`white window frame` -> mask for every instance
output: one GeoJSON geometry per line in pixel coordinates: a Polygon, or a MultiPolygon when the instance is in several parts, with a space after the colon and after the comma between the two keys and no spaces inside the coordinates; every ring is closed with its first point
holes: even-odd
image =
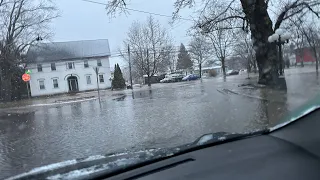
{"type": "Polygon", "coordinates": [[[99,74],[98,75],[99,83],[102,84],[104,84],[105,83],[105,79],[104,74],[99,74]],[[103,79],[103,82],[101,82],[100,77],[100,75],[102,75],[103,79]]]}
{"type": "Polygon", "coordinates": [[[40,90],[46,90],[45,83],[45,79],[38,79],[38,83],[39,87],[38,85],[39,89],[40,90]],[[41,89],[41,86],[40,82],[43,82],[43,87],[45,88],[41,89]]]}
{"type": "Polygon", "coordinates": [[[68,70],[75,69],[75,65],[74,62],[67,62],[66,65],[66,67],[68,70]],[[71,67],[73,68],[69,68],[69,63],[73,64],[72,65],[71,67]]]}
{"type": "Polygon", "coordinates": [[[85,74],[86,80],[86,84],[88,85],[92,85],[92,77],[91,79],[92,75],[91,74],[87,74],[86,76],[85,74]],[[88,76],[90,79],[90,84],[88,84],[88,78],[87,80],[88,76]]]}
{"type": "Polygon", "coordinates": [[[98,67],[102,67],[102,63],[101,59],[98,59],[97,61],[97,65],[98,67]],[[99,66],[99,64],[100,64],[100,65],[99,66]]]}
{"type": "Polygon", "coordinates": [[[89,61],[88,60],[84,60],[84,68],[90,68],[89,67],[89,61]],[[87,64],[87,67],[86,66],[87,64]]]}
{"type": "Polygon", "coordinates": [[[50,63],[51,72],[52,71],[55,71],[57,70],[56,63],[50,63]],[[52,64],[54,64],[54,68],[56,69],[53,70],[52,67],[53,67],[52,64]]]}
{"type": "Polygon", "coordinates": [[[59,89],[59,78],[52,78],[53,88],[55,89],[59,89]],[[56,85],[54,83],[55,79],[57,82],[58,87],[57,85],[57,87],[53,86],[56,85]]]}

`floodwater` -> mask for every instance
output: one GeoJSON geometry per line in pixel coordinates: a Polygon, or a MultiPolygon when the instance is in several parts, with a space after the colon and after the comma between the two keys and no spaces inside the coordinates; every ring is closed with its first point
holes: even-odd
{"type": "MultiPolygon", "coordinates": [[[[259,90],[240,88],[238,79],[233,77],[225,82],[219,78],[169,84],[156,84],[150,89],[146,87],[133,91],[115,100],[101,99],[101,106],[98,100],[87,101],[51,107],[40,107],[19,113],[10,114],[0,117],[0,179],[30,170],[36,167],[71,159],[126,150],[161,147],[170,147],[192,142],[203,134],[215,132],[234,132],[238,133],[261,129],[275,125],[284,114],[293,109],[303,102],[294,98],[296,89],[289,97],[286,91],[271,92],[263,89],[259,90]],[[245,92],[248,96],[240,95],[245,92]],[[234,91],[240,93],[235,95],[234,91]]],[[[288,86],[293,86],[295,76],[291,75],[293,79],[288,81],[288,86]]]]}

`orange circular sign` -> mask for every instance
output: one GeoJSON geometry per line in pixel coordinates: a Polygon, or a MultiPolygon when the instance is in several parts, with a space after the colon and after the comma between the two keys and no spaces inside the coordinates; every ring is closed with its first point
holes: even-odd
{"type": "Polygon", "coordinates": [[[26,82],[30,81],[30,77],[31,78],[29,74],[23,74],[22,76],[22,80],[26,82]]]}

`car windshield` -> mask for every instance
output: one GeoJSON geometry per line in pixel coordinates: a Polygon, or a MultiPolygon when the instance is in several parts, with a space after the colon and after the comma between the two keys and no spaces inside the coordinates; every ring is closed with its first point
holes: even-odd
{"type": "Polygon", "coordinates": [[[169,148],[192,142],[204,134],[220,132],[241,133],[262,130],[275,126],[281,122],[282,117],[296,109],[318,94],[320,85],[318,66],[320,55],[320,20],[318,16],[320,5],[316,0],[257,1],[251,0],[205,0],[201,1],[187,0],[161,1],[129,0],[0,0],[0,133],[0,179],[10,177],[46,165],[79,158],[152,148],[169,148]]]}

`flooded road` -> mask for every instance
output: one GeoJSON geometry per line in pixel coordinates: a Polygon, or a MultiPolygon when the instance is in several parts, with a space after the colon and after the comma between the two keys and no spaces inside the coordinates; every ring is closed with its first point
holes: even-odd
{"type": "MultiPolygon", "coordinates": [[[[268,92],[263,90],[256,91],[250,94],[263,98],[252,98],[227,91],[226,89],[238,89],[239,82],[235,79],[225,82],[220,79],[205,79],[201,81],[184,82],[172,84],[156,84],[151,89],[145,88],[135,91],[115,100],[101,99],[101,107],[98,100],[87,101],[53,107],[39,107],[23,114],[10,114],[0,117],[0,179],[30,170],[33,168],[61,161],[93,155],[110,153],[120,151],[140,149],[145,148],[170,147],[192,142],[203,134],[222,131],[229,132],[245,132],[264,128],[276,124],[281,116],[291,109],[288,99],[291,99],[285,95],[272,101],[265,100],[264,97],[268,96],[268,92]]],[[[239,92],[251,92],[240,88],[239,92]]]]}

